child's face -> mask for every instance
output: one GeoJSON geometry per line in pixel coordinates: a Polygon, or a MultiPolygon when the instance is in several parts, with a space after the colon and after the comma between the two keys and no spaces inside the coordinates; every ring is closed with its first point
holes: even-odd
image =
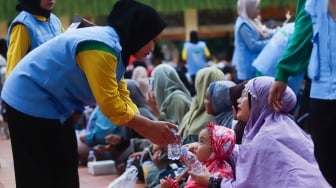
{"type": "Polygon", "coordinates": [[[208,114],[214,114],[214,112],[211,102],[209,91],[209,89],[206,90],[206,95],[204,100],[205,108],[208,114]]]}
{"type": "Polygon", "coordinates": [[[198,145],[195,152],[199,161],[207,161],[210,156],[212,152],[210,141],[210,138],[209,133],[207,129],[202,129],[200,133],[199,134],[199,140],[198,145]]]}
{"type": "Polygon", "coordinates": [[[237,101],[238,103],[238,108],[236,116],[237,119],[245,122],[248,121],[250,112],[249,101],[248,97],[248,93],[246,89],[244,89],[241,96],[237,101]]]}

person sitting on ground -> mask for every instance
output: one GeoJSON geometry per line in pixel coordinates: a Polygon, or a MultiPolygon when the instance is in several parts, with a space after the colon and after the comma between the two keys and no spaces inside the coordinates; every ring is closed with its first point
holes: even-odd
{"type": "MultiPolygon", "coordinates": [[[[223,126],[216,125],[212,122],[209,122],[205,128],[200,131],[199,136],[199,142],[195,144],[191,144],[187,146],[190,151],[196,154],[197,158],[204,166],[210,174],[215,177],[220,178],[233,178],[234,174],[229,161],[231,154],[235,145],[235,134],[233,130],[223,126]]],[[[172,187],[175,188],[181,186],[185,188],[198,187],[202,186],[193,179],[190,176],[184,185],[178,185],[178,183],[187,173],[183,173],[174,179],[169,176],[164,178],[160,180],[161,188],[168,188],[172,187]]],[[[190,171],[187,172],[191,173],[190,171]]]]}
{"type": "Polygon", "coordinates": [[[197,74],[195,81],[196,94],[193,98],[191,106],[189,111],[185,114],[179,127],[179,134],[183,139],[183,144],[192,143],[198,141],[198,136],[199,132],[203,129],[208,122],[213,121],[213,116],[207,113],[205,109],[205,105],[204,103],[206,91],[210,83],[215,81],[224,80],[224,73],[219,69],[215,67],[207,67],[200,70],[197,74]]]}
{"type": "Polygon", "coordinates": [[[233,119],[232,103],[231,101],[229,88],[230,88],[236,85],[234,82],[230,81],[218,81],[210,83],[210,84],[206,91],[206,97],[204,102],[207,113],[213,115],[215,124],[225,126],[229,128],[233,128],[235,123],[233,119]]]}
{"type": "MultiPolygon", "coordinates": [[[[175,68],[169,64],[163,63],[165,64],[160,64],[155,67],[152,73],[152,87],[148,94],[147,99],[149,104],[153,110],[158,120],[162,120],[170,122],[175,124],[180,125],[184,116],[189,110],[192,99],[188,90],[182,82],[179,77],[175,68]]],[[[167,155],[166,148],[154,144],[152,148],[153,158],[153,165],[149,170],[148,177],[156,176],[150,179],[152,180],[147,179],[147,183],[152,185],[159,184],[159,180],[158,175],[162,172],[169,168],[169,164],[176,163],[168,158],[167,155]]]]}
{"type": "MultiPolygon", "coordinates": [[[[104,116],[100,110],[98,110],[99,117],[94,116],[90,121],[89,126],[93,124],[94,120],[95,127],[86,133],[85,138],[87,144],[93,146],[95,150],[100,152],[106,158],[115,160],[116,165],[126,162],[127,159],[132,152],[137,151],[142,151],[143,148],[148,146],[151,143],[146,139],[145,139],[140,135],[133,130],[125,126],[117,126],[111,122],[104,116]],[[95,144],[91,142],[96,140],[95,144]],[[139,149],[134,149],[139,147],[139,149]]],[[[150,107],[149,107],[145,98],[141,91],[137,82],[133,80],[129,79],[125,79],[127,84],[127,88],[130,92],[130,98],[136,105],[141,115],[148,118],[152,120],[156,120],[156,118],[153,114],[150,107]]]]}
{"type": "Polygon", "coordinates": [[[330,187],[322,175],[313,153],[314,147],[311,139],[294,121],[289,113],[296,104],[296,96],[292,89],[287,87],[284,94],[282,102],[284,104],[279,112],[275,112],[273,108],[268,103],[268,97],[271,86],[274,82],[274,78],[266,76],[261,76],[248,81],[242,94],[238,101],[238,109],[235,114],[237,119],[247,122],[243,137],[242,144],[236,146],[232,156],[231,156],[235,171],[235,178],[219,178],[211,177],[210,173],[204,173],[203,175],[191,174],[192,178],[201,184],[208,187],[233,187],[237,188],[256,187],[316,187],[321,187],[326,188],[330,187]]]}

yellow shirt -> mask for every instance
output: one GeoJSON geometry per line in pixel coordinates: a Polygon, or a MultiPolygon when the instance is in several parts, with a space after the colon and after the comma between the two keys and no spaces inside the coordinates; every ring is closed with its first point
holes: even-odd
{"type": "Polygon", "coordinates": [[[114,51],[108,46],[104,44],[99,42],[90,41],[79,44],[76,55],[77,63],[83,71],[86,76],[94,96],[103,113],[114,123],[120,125],[124,124],[130,121],[134,117],[136,113],[139,113],[137,106],[133,103],[129,96],[131,94],[127,89],[126,81],[123,78],[118,84],[116,77],[116,72],[118,61],[114,51]]]}
{"type": "MultiPolygon", "coordinates": [[[[26,27],[22,24],[16,24],[12,29],[10,34],[11,38],[8,49],[7,56],[7,58],[6,77],[8,77],[10,73],[22,58],[26,55],[29,50],[31,42],[30,39],[29,33],[26,27]]],[[[46,22],[48,19],[42,16],[35,16],[38,20],[46,22]]],[[[64,28],[62,28],[62,32],[64,32],[64,28]]]]}
{"type": "MultiPolygon", "coordinates": [[[[183,47],[182,52],[182,53],[181,57],[183,61],[186,61],[187,57],[187,51],[185,47],[183,47]]],[[[205,55],[208,59],[210,56],[211,55],[209,50],[207,46],[204,48],[204,51],[205,55]]]]}

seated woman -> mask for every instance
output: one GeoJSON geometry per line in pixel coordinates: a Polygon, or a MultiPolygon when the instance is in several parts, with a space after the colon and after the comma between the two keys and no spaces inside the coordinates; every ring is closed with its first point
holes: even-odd
{"type": "Polygon", "coordinates": [[[179,127],[179,133],[183,140],[183,144],[193,143],[198,141],[198,135],[200,131],[204,128],[207,123],[214,120],[213,116],[207,113],[205,109],[205,105],[204,103],[206,91],[210,83],[215,81],[224,80],[225,77],[223,72],[219,69],[215,67],[207,67],[198,71],[195,80],[195,86],[196,94],[193,98],[189,111],[185,114],[179,127]]]}
{"type": "Polygon", "coordinates": [[[188,90],[182,82],[179,77],[175,68],[168,64],[160,64],[153,69],[152,76],[152,86],[150,86],[152,91],[149,91],[147,98],[149,104],[153,110],[155,115],[157,116],[159,121],[168,121],[177,125],[181,124],[182,119],[189,109],[191,102],[191,98],[190,94],[188,90]]]}
{"type": "MultiPolygon", "coordinates": [[[[97,106],[91,115],[87,125],[86,131],[79,136],[78,146],[80,162],[83,164],[86,164],[86,159],[88,155],[89,150],[95,149],[98,159],[111,159],[116,160],[117,164],[126,160],[127,160],[128,156],[133,150],[131,139],[134,138],[143,138],[134,131],[134,130],[124,126],[117,126],[112,122],[103,114],[98,106],[97,106]]],[[[126,79],[127,84],[127,88],[130,92],[130,97],[137,106],[140,114],[150,119],[154,120],[156,119],[147,103],[147,102],[138,85],[136,81],[128,79],[126,79]]],[[[137,141],[136,144],[145,147],[149,145],[149,141],[145,140],[143,145],[137,141]]]]}
{"type": "Polygon", "coordinates": [[[215,124],[225,126],[229,128],[233,128],[235,123],[234,119],[233,121],[233,117],[232,104],[230,94],[230,88],[236,85],[234,82],[230,81],[217,81],[210,83],[210,84],[206,91],[206,97],[204,102],[207,113],[213,115],[215,124]]]}
{"type": "Polygon", "coordinates": [[[237,188],[256,187],[324,187],[322,188],[330,187],[320,172],[319,168],[313,153],[313,143],[309,136],[295,123],[289,113],[296,104],[296,96],[288,86],[284,94],[282,103],[285,104],[280,112],[274,112],[273,108],[267,103],[270,88],[275,78],[263,76],[249,80],[241,96],[238,100],[238,109],[236,115],[237,119],[247,122],[244,133],[241,145],[237,145],[232,156],[232,162],[235,167],[235,178],[230,178],[218,179],[211,177],[208,172],[202,175],[190,173],[193,179],[206,186],[213,187],[233,187],[237,188]]]}
{"type": "MultiPolygon", "coordinates": [[[[149,104],[153,110],[158,120],[163,121],[167,121],[177,125],[180,125],[184,116],[189,110],[192,98],[188,90],[180,79],[176,70],[174,67],[168,64],[160,64],[155,67],[152,72],[152,84],[151,89],[148,93],[147,99],[149,104]]],[[[171,163],[176,163],[173,161],[168,159],[166,151],[166,148],[163,148],[155,144],[152,149],[153,157],[153,161],[154,165],[150,169],[146,181],[149,187],[152,187],[159,184],[159,174],[163,172],[168,168],[171,163]]]]}
{"type": "MultiPolygon", "coordinates": [[[[100,145],[104,145],[106,144],[105,137],[110,134],[113,134],[121,137],[123,134],[122,130],[119,128],[122,126],[118,126],[112,123],[102,112],[99,107],[100,106],[96,106],[96,107],[92,113],[88,122],[87,123],[86,131],[79,134],[77,142],[78,145],[79,163],[83,165],[87,164],[87,158],[89,151],[93,149],[94,146],[100,145]]],[[[112,159],[112,156],[108,153],[100,153],[98,151],[94,152],[96,153],[97,160],[107,159],[112,159]]],[[[119,146],[118,149],[120,149],[119,146]]]]}

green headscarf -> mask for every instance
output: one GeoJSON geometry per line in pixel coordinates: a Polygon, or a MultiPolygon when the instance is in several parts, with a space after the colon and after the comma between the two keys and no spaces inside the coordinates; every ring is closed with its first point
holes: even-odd
{"type": "Polygon", "coordinates": [[[206,90],[211,82],[223,80],[225,79],[224,74],[221,70],[215,67],[206,67],[197,72],[195,80],[195,84],[196,94],[192,101],[192,103],[189,112],[185,115],[179,128],[179,134],[184,138],[190,135],[198,135],[201,130],[205,127],[208,122],[213,121],[213,116],[208,114],[205,109],[205,105],[204,102],[206,94],[206,90]]]}

